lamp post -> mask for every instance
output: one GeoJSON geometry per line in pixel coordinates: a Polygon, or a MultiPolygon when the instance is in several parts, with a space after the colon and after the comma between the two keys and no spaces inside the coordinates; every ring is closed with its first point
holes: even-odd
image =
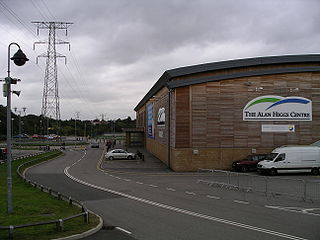
{"type": "Polygon", "coordinates": [[[8,66],[7,77],[5,80],[5,85],[7,101],[7,156],[7,207],[7,211],[8,213],[12,213],[13,209],[12,200],[12,174],[11,163],[12,159],[11,142],[11,84],[15,84],[17,80],[11,78],[10,75],[10,59],[13,60],[14,62],[17,66],[21,66],[25,64],[25,62],[29,60],[26,56],[22,51],[17,43],[10,43],[8,47],[8,66]],[[15,45],[19,48],[17,52],[10,58],[10,46],[15,45]]]}

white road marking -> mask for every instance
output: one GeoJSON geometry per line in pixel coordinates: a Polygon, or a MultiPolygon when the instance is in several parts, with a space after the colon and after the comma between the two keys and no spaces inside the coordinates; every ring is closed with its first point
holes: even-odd
{"type": "Polygon", "coordinates": [[[114,178],[119,179],[121,180],[121,178],[117,176],[114,178]]]}
{"type": "Polygon", "coordinates": [[[135,182],[138,184],[142,185],[144,183],[140,182],[135,182]]]}
{"type": "Polygon", "coordinates": [[[128,182],[132,180],[130,179],[123,179],[123,180],[128,182]]]}
{"type": "Polygon", "coordinates": [[[265,205],[266,208],[275,209],[283,211],[291,212],[296,213],[306,214],[314,216],[320,216],[320,214],[312,213],[308,211],[314,210],[316,209],[306,209],[295,207],[289,207],[273,206],[265,205]]]}
{"type": "Polygon", "coordinates": [[[168,187],[167,186],[166,190],[175,192],[176,190],[172,188],[168,187]]]}
{"type": "Polygon", "coordinates": [[[205,196],[208,198],[219,200],[222,199],[220,197],[209,195],[205,196]]]}
{"type": "Polygon", "coordinates": [[[157,185],[149,184],[148,186],[156,188],[159,187],[157,185]]]}
{"type": "Polygon", "coordinates": [[[126,233],[130,235],[131,234],[133,233],[120,227],[115,227],[115,229],[119,230],[126,233]]]}
{"type": "Polygon", "coordinates": [[[92,184],[89,183],[74,177],[74,176],[70,175],[68,171],[70,167],[66,167],[64,170],[65,175],[71,179],[79,183],[99,190],[104,191],[124,197],[129,199],[147,204],[153,206],[183,214],[204,219],[225,224],[250,230],[259,232],[284,238],[294,240],[307,240],[307,239],[279,232],[258,227],[229,220],[208,215],[199,213],[184,209],[157,202],[145,199],[117,191],[92,184]]]}
{"type": "Polygon", "coordinates": [[[193,192],[185,191],[186,194],[191,195],[197,195],[193,192]]]}
{"type": "Polygon", "coordinates": [[[249,202],[245,201],[238,200],[234,200],[233,202],[241,204],[249,204],[249,202]]]}

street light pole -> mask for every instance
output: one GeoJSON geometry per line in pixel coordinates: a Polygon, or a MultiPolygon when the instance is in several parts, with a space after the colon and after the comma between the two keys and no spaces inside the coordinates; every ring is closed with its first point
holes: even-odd
{"type": "Polygon", "coordinates": [[[5,82],[7,95],[6,94],[7,100],[7,153],[7,205],[7,209],[8,213],[12,213],[13,209],[12,200],[12,170],[11,163],[12,159],[11,140],[11,88],[12,80],[10,76],[10,59],[13,60],[16,65],[21,66],[25,64],[25,62],[29,60],[26,56],[21,50],[19,45],[16,43],[10,43],[8,47],[8,64],[7,77],[5,82]],[[11,59],[10,56],[10,48],[12,45],[16,45],[19,49],[14,55],[11,59]]]}

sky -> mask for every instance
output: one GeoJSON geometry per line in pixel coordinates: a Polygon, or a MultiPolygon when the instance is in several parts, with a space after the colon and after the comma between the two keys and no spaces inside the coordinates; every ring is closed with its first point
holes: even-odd
{"type": "MultiPolygon", "coordinates": [[[[17,85],[12,85],[13,90],[21,90],[21,96],[12,95],[12,109],[22,110],[26,106],[26,114],[41,114],[46,59],[41,56],[36,64],[36,58],[47,51],[47,44],[38,44],[33,51],[33,43],[48,40],[48,30],[40,30],[38,36],[35,21],[53,21],[74,23],[68,27],[68,36],[64,30],[56,30],[56,38],[71,43],[70,52],[67,45],[56,45],[56,51],[67,58],[66,65],[63,58],[57,58],[59,99],[61,119],[78,118],[84,120],[102,119],[107,120],[130,117],[135,118],[134,108],[165,71],[180,67],[227,60],[263,56],[320,53],[320,1],[315,0],[166,0],[28,0],[0,0],[0,79],[7,76],[7,67],[8,45],[12,42],[17,42],[30,60],[21,68],[11,63],[11,76],[22,79],[17,85]]],[[[11,56],[18,50],[14,44],[10,49],[11,56]]],[[[6,106],[6,98],[1,96],[0,105],[6,106]]]]}

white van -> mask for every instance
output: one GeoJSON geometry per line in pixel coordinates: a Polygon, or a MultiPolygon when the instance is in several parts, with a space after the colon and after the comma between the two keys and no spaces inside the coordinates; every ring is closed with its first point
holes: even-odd
{"type": "Polygon", "coordinates": [[[257,166],[257,168],[259,173],[268,173],[271,175],[275,175],[278,173],[289,173],[306,172],[310,172],[315,175],[319,174],[320,166],[320,147],[314,146],[285,146],[274,149],[271,154],[267,156],[266,160],[260,161],[257,166]]]}

